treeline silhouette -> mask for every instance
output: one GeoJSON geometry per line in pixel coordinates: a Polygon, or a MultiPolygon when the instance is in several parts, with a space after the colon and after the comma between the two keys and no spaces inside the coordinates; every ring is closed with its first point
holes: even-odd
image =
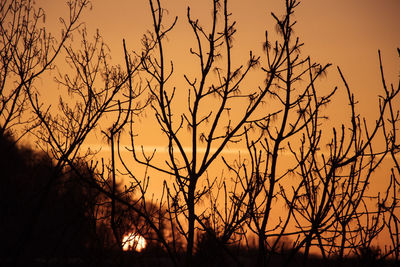
{"type": "Polygon", "coordinates": [[[71,258],[89,254],[93,251],[103,250],[107,245],[104,240],[107,233],[101,231],[97,216],[99,193],[86,185],[82,184],[81,179],[72,173],[67,171],[58,177],[54,176],[55,168],[53,160],[43,153],[37,152],[26,146],[16,145],[11,135],[0,135],[0,155],[1,177],[2,184],[0,198],[2,219],[0,229],[3,247],[0,251],[1,264],[14,260],[34,259],[47,261],[52,258],[71,258]],[[57,180],[50,188],[46,187],[53,178],[57,180]]]}
{"type": "MultiPolygon", "coordinates": [[[[149,266],[171,266],[168,255],[158,242],[156,235],[147,229],[145,221],[122,206],[118,208],[120,233],[129,233],[133,229],[141,229],[140,234],[146,237],[147,247],[140,254],[133,251],[123,252],[115,242],[110,223],[110,206],[105,197],[91,182],[96,183],[95,178],[96,174],[87,169],[84,161],[78,168],[78,172],[69,170],[58,176],[54,176],[55,170],[54,161],[44,153],[36,151],[26,145],[18,145],[11,134],[0,135],[0,162],[2,184],[0,198],[2,218],[0,228],[3,249],[0,250],[0,263],[4,266],[149,266]],[[45,188],[51,179],[57,179],[50,188],[45,188]],[[45,195],[45,190],[50,191],[45,195]]],[[[210,232],[198,232],[196,240],[196,251],[194,255],[194,266],[231,266],[237,264],[236,260],[240,260],[244,266],[254,266],[257,262],[257,246],[253,245],[242,246],[236,244],[221,246],[220,233],[210,232]]],[[[339,258],[324,259],[316,255],[311,255],[307,266],[318,266],[322,264],[330,266],[396,266],[394,259],[379,260],[379,248],[372,246],[360,251],[360,256],[340,260],[339,258]]],[[[293,249],[290,239],[281,238],[270,264],[274,266],[284,266],[293,249]]],[[[302,262],[304,254],[299,252],[293,257],[289,266],[295,266],[302,262]]],[[[170,231],[164,221],[160,227],[164,228],[166,236],[170,231]]],[[[183,242],[180,243],[180,257],[184,256],[183,242]]],[[[155,212],[157,207],[153,205],[155,212]]]]}
{"type": "MultiPolygon", "coordinates": [[[[0,135],[0,164],[2,184],[0,194],[1,211],[0,232],[2,243],[0,253],[0,266],[125,266],[139,261],[141,256],[133,251],[125,253],[121,251],[122,243],[116,243],[110,221],[111,205],[109,199],[102,193],[94,172],[87,168],[87,162],[81,162],[72,169],[66,168],[62,173],[58,172],[53,160],[47,154],[33,149],[29,146],[18,144],[11,134],[0,135]]],[[[155,238],[155,234],[148,228],[144,220],[119,203],[116,208],[118,239],[122,240],[122,234],[132,234],[133,229],[146,238],[146,250],[145,255],[148,262],[144,261],[140,266],[152,266],[153,256],[164,257],[158,260],[168,264],[167,255],[155,238]]],[[[154,204],[148,203],[149,210],[160,212],[154,204]]],[[[136,202],[126,195],[125,201],[131,203],[136,202]]],[[[167,230],[167,226],[160,222],[159,227],[167,230]]],[[[122,188],[118,187],[118,193],[123,195],[122,188]]]]}

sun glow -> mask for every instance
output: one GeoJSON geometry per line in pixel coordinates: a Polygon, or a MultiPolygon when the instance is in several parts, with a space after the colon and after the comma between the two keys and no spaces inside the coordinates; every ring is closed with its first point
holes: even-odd
{"type": "Polygon", "coordinates": [[[122,242],[123,250],[126,251],[134,250],[139,252],[143,250],[146,246],[146,240],[141,236],[137,234],[133,233],[126,234],[123,238],[122,242]]]}

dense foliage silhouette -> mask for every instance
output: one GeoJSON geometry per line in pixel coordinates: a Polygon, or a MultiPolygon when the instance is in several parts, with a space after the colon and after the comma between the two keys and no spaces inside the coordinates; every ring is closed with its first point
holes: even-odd
{"type": "Polygon", "coordinates": [[[11,135],[1,135],[0,140],[0,164],[2,185],[0,195],[1,218],[0,232],[3,248],[0,252],[0,260],[12,260],[15,255],[19,260],[30,259],[50,259],[56,257],[65,258],[86,256],[92,250],[97,249],[99,245],[97,223],[95,214],[98,192],[82,184],[81,179],[71,172],[67,172],[55,176],[55,169],[52,159],[43,153],[37,152],[27,146],[21,145],[16,145],[11,135]],[[45,187],[52,179],[56,180],[49,189],[45,187]],[[46,198],[42,200],[45,190],[49,190],[46,198]],[[32,226],[32,233],[27,232],[32,226]]]}

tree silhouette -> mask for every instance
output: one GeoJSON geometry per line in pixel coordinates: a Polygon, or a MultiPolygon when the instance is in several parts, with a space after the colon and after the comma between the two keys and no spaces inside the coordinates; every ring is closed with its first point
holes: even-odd
{"type": "Polygon", "coordinates": [[[177,18],[166,24],[168,14],[160,0],[149,0],[153,28],[143,36],[141,52],[130,52],[122,39],[123,63],[115,66],[110,63],[110,52],[99,31],[92,37],[78,21],[82,9],[89,4],[86,0],[68,2],[71,16],[58,43],[38,25],[45,15],[41,9],[37,10],[31,1],[4,1],[0,6],[1,36],[0,47],[1,63],[0,133],[2,181],[1,193],[2,233],[8,246],[0,255],[7,262],[10,254],[17,263],[25,260],[80,257],[89,263],[127,265],[138,259],[138,253],[122,251],[124,236],[133,233],[146,237],[150,247],[141,254],[168,256],[173,266],[185,266],[227,264],[265,266],[321,263],[348,264],[357,259],[360,264],[397,264],[400,256],[399,219],[399,110],[397,106],[400,88],[386,82],[380,51],[378,57],[383,91],[376,104],[380,110],[372,122],[357,111],[357,98],[346,81],[350,79],[337,67],[341,84],[327,92],[321,86],[321,80],[327,78],[331,64],[321,65],[302,53],[303,43],[295,33],[297,0],[285,0],[283,14],[272,13],[277,36],[266,30],[263,55],[259,57],[250,52],[248,61],[238,65],[233,57],[236,28],[229,9],[228,0],[211,0],[211,22],[208,30],[187,10],[187,20],[196,45],[189,50],[198,67],[196,72],[182,74],[186,82],[182,88],[173,83],[175,59],[167,57],[168,39],[177,22],[177,18]],[[45,101],[34,81],[44,72],[55,67],[55,57],[65,56],[67,67],[60,69],[56,79],[62,93],[58,106],[45,101]],[[165,140],[166,156],[160,161],[156,149],[150,154],[140,146],[141,125],[138,116],[146,111],[147,120],[152,120],[165,140]],[[346,92],[348,108],[347,121],[328,130],[326,123],[329,119],[325,108],[341,88],[346,92]],[[376,176],[376,170],[391,163],[385,192],[370,191],[369,186],[376,176]],[[101,156],[88,145],[88,138],[100,135],[108,148],[101,156]],[[248,88],[246,81],[255,69],[262,69],[258,88],[248,88]],[[162,183],[162,195],[155,197],[149,193],[149,185],[161,175],[162,183]],[[16,144],[27,132],[41,152],[16,144]],[[389,237],[390,243],[386,248],[375,248],[377,237],[384,234],[389,237]],[[223,154],[231,146],[239,147],[240,153],[233,159],[223,154]],[[223,174],[215,177],[211,173],[215,168],[223,174]],[[182,95],[186,97],[184,103],[179,102],[182,95]],[[316,251],[321,259],[311,256],[316,251]],[[74,43],[68,42],[73,33],[74,43]]]}
{"type": "Polygon", "coordinates": [[[33,0],[7,0],[0,3],[0,79],[0,134],[13,130],[15,136],[17,130],[20,134],[16,141],[24,135],[30,129],[36,126],[35,122],[36,118],[27,112],[28,106],[28,93],[32,93],[36,92],[36,80],[45,72],[54,68],[54,62],[63,46],[67,42],[69,37],[79,26],[78,20],[82,11],[88,4],[87,0],[68,1],[68,5],[70,16],[68,20],[61,19],[63,25],[61,37],[59,41],[44,28],[44,24],[46,16],[44,10],[40,8],[36,8],[33,0]]]}
{"type": "MultiPolygon", "coordinates": [[[[53,257],[69,258],[76,256],[87,257],[89,252],[97,248],[97,203],[100,202],[101,197],[98,191],[81,183],[81,179],[72,172],[65,172],[49,190],[48,196],[37,215],[36,222],[29,237],[21,235],[26,228],[30,228],[32,223],[30,219],[31,211],[35,210],[49,180],[53,178],[54,165],[51,159],[44,154],[36,152],[25,146],[15,146],[15,140],[10,136],[1,136],[1,166],[2,172],[1,213],[3,217],[0,228],[3,242],[6,247],[0,252],[2,261],[18,252],[18,262],[26,264],[36,258],[49,259],[53,257]]],[[[81,173],[85,173],[88,178],[93,175],[81,165],[81,173]]]]}

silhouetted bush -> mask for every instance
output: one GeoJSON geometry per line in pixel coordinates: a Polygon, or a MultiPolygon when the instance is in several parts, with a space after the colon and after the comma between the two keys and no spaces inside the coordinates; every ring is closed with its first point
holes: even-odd
{"type": "MultiPolygon", "coordinates": [[[[0,226],[0,234],[2,241],[6,246],[0,253],[1,258],[10,260],[14,256],[20,260],[24,258],[50,259],[56,257],[83,257],[90,251],[101,249],[97,246],[101,228],[96,226],[96,203],[100,193],[90,188],[80,181],[81,177],[74,174],[71,170],[67,170],[61,174],[57,173],[51,159],[42,153],[36,152],[27,146],[16,146],[11,135],[0,136],[0,163],[1,177],[0,206],[1,217],[0,226]]],[[[81,169],[80,173],[88,176],[92,175],[82,166],[77,167],[81,169]]]]}

